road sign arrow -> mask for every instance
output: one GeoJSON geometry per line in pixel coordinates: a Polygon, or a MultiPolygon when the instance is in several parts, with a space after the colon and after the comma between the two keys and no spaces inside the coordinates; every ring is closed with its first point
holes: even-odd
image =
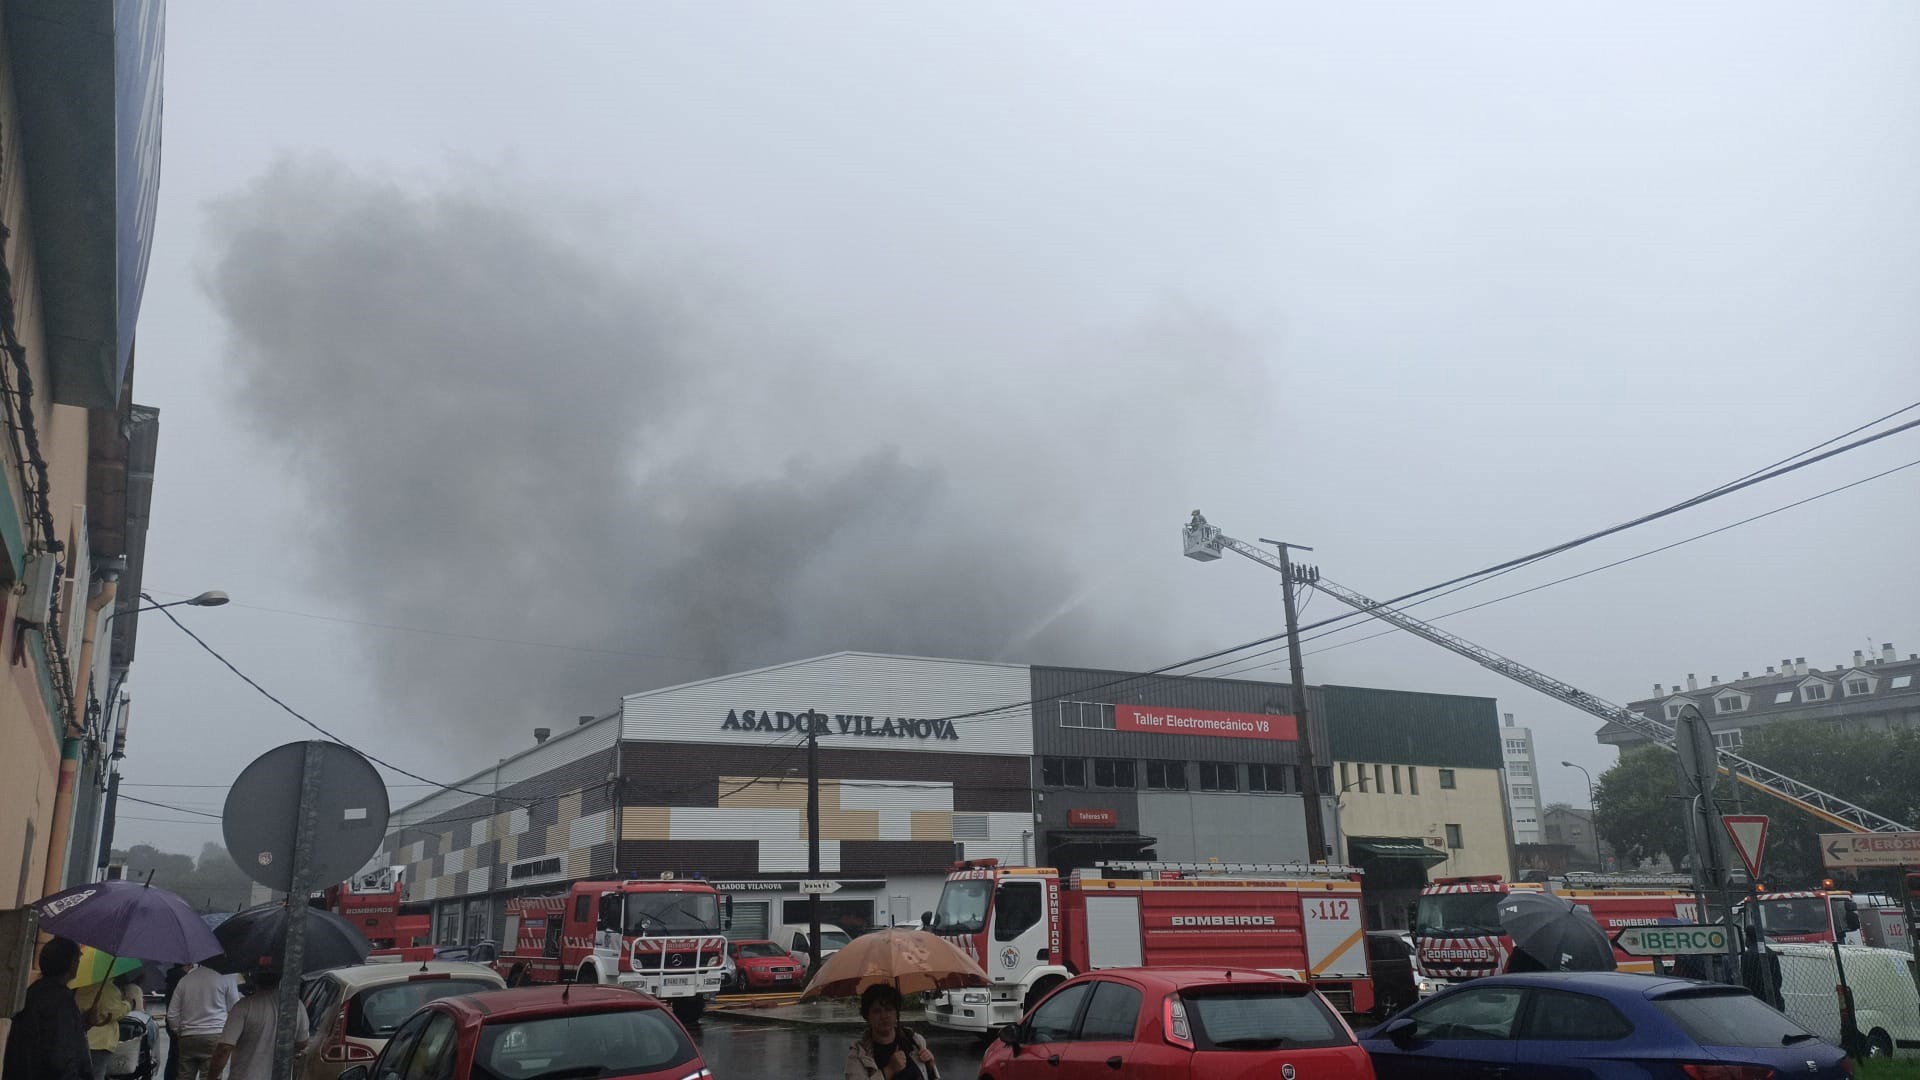
{"type": "Polygon", "coordinates": [[[1835,860],[1839,859],[1844,853],[1844,849],[1841,848],[1837,842],[1830,842],[1827,848],[1827,853],[1835,860]]]}

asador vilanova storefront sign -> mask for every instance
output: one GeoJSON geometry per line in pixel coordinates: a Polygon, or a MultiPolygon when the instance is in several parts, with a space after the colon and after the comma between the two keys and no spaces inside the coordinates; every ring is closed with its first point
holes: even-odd
{"type": "Polygon", "coordinates": [[[745,733],[840,735],[881,739],[905,739],[939,741],[960,741],[960,733],[951,720],[848,714],[827,714],[811,709],[798,713],[783,711],[745,709],[730,711],[720,725],[721,730],[745,733]]]}

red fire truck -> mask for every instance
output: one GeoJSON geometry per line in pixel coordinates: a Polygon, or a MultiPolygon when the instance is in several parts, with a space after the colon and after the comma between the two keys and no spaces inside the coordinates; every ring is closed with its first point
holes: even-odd
{"type": "MultiPolygon", "coordinates": [[[[1500,925],[1498,910],[1500,899],[1512,892],[1547,891],[1568,898],[1589,912],[1610,937],[1623,927],[1698,922],[1697,898],[1685,888],[1691,880],[1681,875],[1588,875],[1542,883],[1511,883],[1497,875],[1439,878],[1423,889],[1416,910],[1412,933],[1415,940],[1415,962],[1420,974],[1437,984],[1506,972],[1514,954],[1513,942],[1500,925]]],[[[1619,970],[1651,972],[1654,964],[1650,958],[1631,957],[1615,949],[1619,970]]]]}
{"type": "Polygon", "coordinates": [[[1862,943],[1861,918],[1853,892],[1824,887],[1819,889],[1760,893],[1749,902],[1748,908],[1757,914],[1759,934],[1762,940],[1772,943],[1862,943]]]}
{"type": "Polygon", "coordinates": [[[994,982],[988,988],[950,991],[935,997],[926,1015],[937,1026],[984,1034],[1020,1019],[1025,1010],[1064,979],[1092,969],[1132,966],[1226,966],[1290,972],[1310,979],[1340,1010],[1365,1013],[1374,1007],[1362,922],[1359,869],[1328,865],[1125,862],[1100,863],[1096,871],[1075,871],[1065,883],[1052,868],[1001,867],[995,859],[955,863],[928,929],[948,939],[982,965],[994,982]]]}
{"type": "Polygon", "coordinates": [[[323,895],[325,908],[353,923],[377,950],[406,949],[429,944],[432,918],[422,909],[407,913],[405,902],[404,867],[393,866],[366,871],[343,883],[328,888],[323,895]]]}
{"type": "Polygon", "coordinates": [[[675,878],[670,872],[656,880],[580,881],[559,895],[511,898],[506,904],[504,937],[509,946],[494,963],[511,986],[568,981],[617,985],[639,989],[670,1003],[683,1022],[695,1022],[721,987],[726,951],[722,898],[708,881],[675,878]]]}

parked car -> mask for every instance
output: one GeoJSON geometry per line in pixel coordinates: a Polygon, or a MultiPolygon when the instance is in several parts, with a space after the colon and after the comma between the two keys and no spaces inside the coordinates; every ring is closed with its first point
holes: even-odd
{"type": "Polygon", "coordinates": [[[342,1073],[339,1080],[532,1080],[537,1077],[620,1077],[638,1080],[705,1080],[712,1077],[696,1047],[669,1008],[649,995],[622,987],[581,984],[537,986],[442,998],[429,1002],[401,1026],[373,1065],[355,1065],[342,1073]]]}
{"type": "MultiPolygon", "coordinates": [[[[1911,955],[1900,950],[1843,945],[1838,950],[1845,968],[1845,981],[1853,997],[1857,1027],[1865,1041],[1865,1051],[1869,1057],[1910,1057],[1920,1053],[1920,998],[1916,997],[1911,955]]],[[[1830,944],[1780,944],[1767,947],[1777,958],[1783,1012],[1836,1046],[1842,1042],[1839,1004],[1836,989],[1842,981],[1835,960],[1835,947],[1830,944]]]]}
{"type": "MultiPolygon", "coordinates": [[[[810,958],[807,942],[809,928],[807,924],[787,924],[774,926],[768,937],[777,945],[799,959],[804,968],[810,958]]],[[[836,925],[823,923],[821,927],[821,961],[823,962],[841,948],[849,944],[851,939],[844,929],[836,925]]]]}
{"type": "Polygon", "coordinates": [[[1424,997],[1429,991],[1425,978],[1419,974],[1414,963],[1414,950],[1409,937],[1401,931],[1370,931],[1367,935],[1369,970],[1374,989],[1375,1001],[1374,1016],[1384,1019],[1424,997]]]}
{"type": "Polygon", "coordinates": [[[1350,1028],[1316,990],[1302,980],[1257,970],[1118,968],[1096,971],[1067,980],[1038,1002],[1019,1023],[1004,1028],[981,1062],[980,1080],[1034,1080],[1115,1075],[1176,1076],[1205,1080],[1259,1076],[1371,1080],[1374,1071],[1350,1028]]]}
{"type": "Polygon", "coordinates": [[[501,975],[485,965],[460,962],[428,962],[411,964],[373,963],[329,970],[307,977],[300,994],[308,1015],[313,1051],[302,1056],[301,1073],[303,1080],[334,1080],[351,1064],[373,1062],[397,1029],[423,1004],[442,997],[505,988],[501,975]]]}
{"type": "Polygon", "coordinates": [[[770,939],[731,941],[728,946],[728,960],[734,972],[733,986],[738,990],[798,988],[804,984],[803,970],[805,961],[790,954],[770,939]]]}
{"type": "Polygon", "coordinates": [[[1360,1036],[1381,1080],[1467,1076],[1551,1077],[1555,1080],[1609,1080],[1620,1077],[1670,1077],[1676,1080],[1756,1080],[1777,1075],[1812,1080],[1842,1080],[1850,1074],[1844,1053],[1739,987],[1620,972],[1518,974],[1483,978],[1441,992],[1360,1036]]]}

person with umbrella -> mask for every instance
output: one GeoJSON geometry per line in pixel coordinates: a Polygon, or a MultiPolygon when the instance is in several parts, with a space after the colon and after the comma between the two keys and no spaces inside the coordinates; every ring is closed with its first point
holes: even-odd
{"type": "Polygon", "coordinates": [[[173,1045],[177,1047],[177,1076],[186,1080],[200,1080],[211,1060],[232,1009],[243,1000],[239,976],[219,972],[202,963],[194,967],[182,977],[169,1003],[168,1023],[173,1045]]]}
{"type": "Polygon", "coordinates": [[[87,1035],[94,1080],[105,1080],[114,1054],[121,1042],[120,1020],[134,1010],[135,1003],[128,994],[122,980],[129,979],[129,972],[118,976],[102,979],[79,995],[85,999],[87,1010],[86,1018],[90,1025],[87,1035]]]}
{"type": "Polygon", "coordinates": [[[90,1080],[93,1070],[89,1052],[86,1022],[70,982],[77,971],[81,949],[75,942],[55,936],[41,948],[39,962],[41,976],[27,991],[25,1007],[14,1016],[5,1049],[3,1073],[11,1080],[90,1080]]]}
{"type": "Polygon", "coordinates": [[[867,1030],[849,1049],[845,1080],[936,1080],[939,1074],[924,1037],[898,1024],[902,996],[890,983],[875,983],[862,992],[860,999],[862,1017],[868,1024],[867,1030]]]}

